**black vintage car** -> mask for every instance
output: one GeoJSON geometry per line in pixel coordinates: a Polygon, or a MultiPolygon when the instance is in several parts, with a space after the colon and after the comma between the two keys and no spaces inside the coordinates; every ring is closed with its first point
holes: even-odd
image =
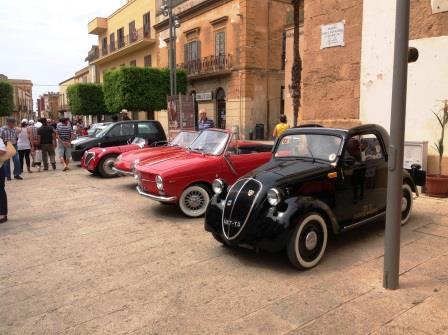
{"type": "Polygon", "coordinates": [[[145,139],[148,144],[164,141],[166,141],[166,136],[162,126],[158,121],[144,121],[135,120],[131,121],[122,121],[108,124],[105,128],[84,140],[72,145],[72,159],[75,161],[80,161],[85,151],[95,147],[103,147],[101,148],[116,146],[125,145],[137,137],[145,139]]]}
{"type": "MultiPolygon", "coordinates": [[[[364,125],[349,130],[309,127],[291,129],[282,134],[275,144],[271,161],[242,178],[228,188],[224,180],[215,180],[213,187],[215,194],[207,210],[205,221],[205,229],[213,234],[218,241],[228,246],[246,246],[275,252],[286,248],[290,262],[299,269],[308,269],[317,265],[324,255],[330,231],[337,234],[384,217],[386,209],[386,196],[388,169],[387,165],[388,157],[387,151],[389,139],[388,133],[382,127],[375,125],[364,125]]],[[[403,171],[402,225],[410,219],[413,201],[413,193],[419,193],[410,172],[403,171]]]]}

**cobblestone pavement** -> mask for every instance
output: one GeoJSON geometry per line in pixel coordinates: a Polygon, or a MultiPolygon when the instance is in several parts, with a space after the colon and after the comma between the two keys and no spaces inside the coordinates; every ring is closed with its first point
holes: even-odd
{"type": "Polygon", "coordinates": [[[203,231],[202,220],[188,220],[172,207],[155,204],[136,195],[132,178],[99,179],[76,167],[68,173],[57,171],[24,175],[25,180],[8,182],[7,187],[10,204],[10,221],[0,226],[0,334],[122,334],[414,334],[448,334],[448,200],[439,200],[422,197],[416,201],[413,219],[402,231],[401,290],[387,291],[382,289],[383,244],[383,224],[374,225],[333,238],[322,263],[311,271],[299,272],[291,268],[284,254],[255,253],[247,250],[233,250],[222,247],[203,231]]]}

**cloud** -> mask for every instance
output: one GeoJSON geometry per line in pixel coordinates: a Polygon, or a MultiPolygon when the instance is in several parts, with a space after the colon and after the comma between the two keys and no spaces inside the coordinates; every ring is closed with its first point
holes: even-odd
{"type": "Polygon", "coordinates": [[[57,84],[73,75],[78,70],[88,65],[84,61],[91,46],[97,43],[97,36],[88,35],[87,28],[88,22],[97,16],[106,17],[126,2],[126,0],[78,0],[74,1],[62,0],[21,0],[1,0],[0,9],[0,32],[2,32],[2,43],[0,49],[0,72],[11,78],[31,79],[35,85],[33,92],[34,101],[41,94],[48,91],[58,91],[57,84]],[[57,85],[55,86],[39,86],[41,85],[57,85]]]}

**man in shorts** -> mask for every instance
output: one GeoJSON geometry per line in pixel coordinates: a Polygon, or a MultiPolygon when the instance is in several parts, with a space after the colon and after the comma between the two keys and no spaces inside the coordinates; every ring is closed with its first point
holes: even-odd
{"type": "Polygon", "coordinates": [[[61,123],[57,126],[56,131],[58,142],[58,153],[60,158],[61,164],[64,166],[63,171],[69,170],[69,165],[71,154],[71,141],[73,138],[73,131],[71,126],[70,126],[68,118],[64,118],[61,123]]]}

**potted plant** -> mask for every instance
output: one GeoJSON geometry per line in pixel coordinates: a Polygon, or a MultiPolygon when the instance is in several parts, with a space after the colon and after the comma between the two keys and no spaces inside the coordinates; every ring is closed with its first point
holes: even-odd
{"type": "Polygon", "coordinates": [[[427,191],[428,195],[432,196],[443,197],[448,197],[448,176],[442,174],[442,166],[444,151],[444,143],[445,131],[448,124],[448,100],[445,100],[444,106],[439,113],[434,113],[441,128],[441,135],[437,142],[433,145],[439,155],[438,174],[434,175],[428,175],[426,181],[427,191]]]}

